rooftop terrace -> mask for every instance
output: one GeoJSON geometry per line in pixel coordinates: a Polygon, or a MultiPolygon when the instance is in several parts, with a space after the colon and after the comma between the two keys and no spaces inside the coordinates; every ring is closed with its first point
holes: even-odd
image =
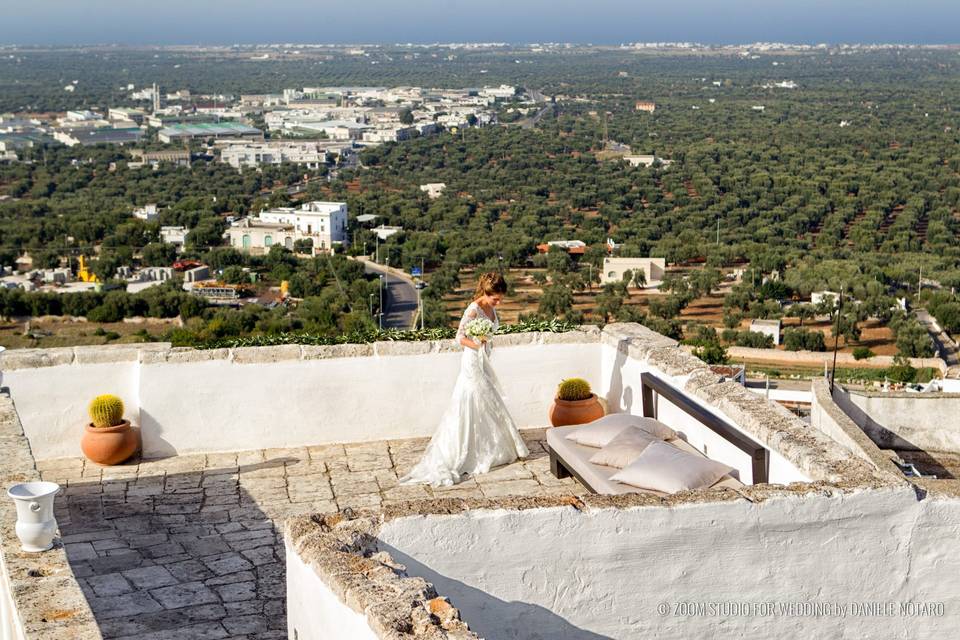
{"type": "Polygon", "coordinates": [[[174,632],[190,638],[248,637],[253,638],[286,638],[284,559],[281,535],[283,518],[296,515],[379,508],[417,499],[568,495],[584,491],[573,480],[552,478],[543,443],[543,430],[524,431],[532,456],[451,488],[435,489],[419,486],[398,486],[397,481],[419,458],[428,440],[416,439],[181,456],[156,460],[135,460],[117,467],[100,467],[81,458],[51,459],[38,463],[42,478],[67,487],[55,510],[68,560],[104,638],[170,637],[174,632]]]}
{"type": "MultiPolygon", "coordinates": [[[[7,352],[1,361],[12,398],[0,396],[0,469],[5,484],[43,477],[66,487],[55,506],[63,540],[52,550],[38,555],[22,553],[12,529],[15,516],[9,501],[0,503],[5,626],[17,638],[283,638],[292,629],[298,638],[470,638],[467,625],[482,637],[626,638],[657,631],[662,637],[716,636],[718,619],[662,619],[652,608],[661,599],[713,598],[947,599],[949,614],[936,624],[955,625],[960,607],[960,556],[950,546],[960,528],[960,504],[955,495],[918,489],[882,461],[855,451],[856,442],[836,428],[809,426],[782,408],[715,374],[674,342],[637,325],[623,324],[559,334],[519,334],[498,336],[494,359],[511,410],[531,448],[531,457],[448,489],[397,486],[397,480],[417,459],[447,402],[460,355],[453,341],[190,350],[159,344],[7,352]],[[690,445],[737,469],[746,487],[652,495],[592,496],[573,480],[551,476],[542,429],[557,380],[573,375],[587,378],[612,412],[641,413],[646,403],[656,402],[658,417],[687,435],[690,445]],[[79,432],[88,398],[106,390],[123,396],[129,418],[142,429],[143,458],[117,467],[97,467],[79,458],[79,432]],[[769,483],[753,484],[750,457],[714,438],[662,395],[647,396],[639,380],[651,374],[767,451],[769,483]]],[[[728,628],[774,633],[777,621],[744,619],[728,628]]],[[[809,630],[827,632],[822,620],[809,630]]]]}

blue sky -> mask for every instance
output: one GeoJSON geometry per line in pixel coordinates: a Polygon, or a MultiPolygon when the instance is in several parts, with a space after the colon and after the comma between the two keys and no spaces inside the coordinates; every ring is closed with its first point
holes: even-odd
{"type": "Polygon", "coordinates": [[[470,41],[539,42],[549,41],[611,43],[630,41],[695,41],[713,43],[768,41],[805,42],[879,42],[954,43],[960,41],[960,0],[656,0],[350,0],[124,0],[10,0],[0,11],[0,44],[68,44],[113,43],[136,44],[299,42],[431,42],[470,41]]]}

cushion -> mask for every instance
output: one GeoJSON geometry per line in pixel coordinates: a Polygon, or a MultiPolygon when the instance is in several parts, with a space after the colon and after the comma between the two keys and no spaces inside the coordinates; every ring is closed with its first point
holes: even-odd
{"type": "Polygon", "coordinates": [[[622,431],[629,427],[635,427],[647,432],[652,436],[658,439],[664,440],[673,438],[676,434],[670,427],[654,419],[625,413],[607,415],[573,430],[565,437],[581,445],[600,448],[605,446],[622,431]]]}
{"type": "Polygon", "coordinates": [[[637,459],[609,479],[640,488],[669,493],[711,486],[725,475],[733,471],[731,467],[709,459],[683,451],[665,442],[656,441],[649,444],[637,459]]]}
{"type": "Polygon", "coordinates": [[[590,457],[589,463],[621,469],[636,460],[650,443],[660,441],[647,432],[633,427],[628,427],[623,430],[606,445],[590,457]]]}

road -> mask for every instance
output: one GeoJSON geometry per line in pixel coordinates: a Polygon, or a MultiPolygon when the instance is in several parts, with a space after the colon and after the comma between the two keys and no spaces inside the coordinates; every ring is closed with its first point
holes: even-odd
{"type": "Polygon", "coordinates": [[[504,126],[508,126],[519,127],[525,129],[529,129],[535,127],[546,113],[550,111],[554,106],[548,102],[547,97],[538,90],[532,89],[525,87],[526,94],[532,100],[537,103],[547,103],[537,111],[535,115],[517,121],[512,123],[504,123],[504,126]]]}
{"type": "Polygon", "coordinates": [[[924,309],[916,309],[915,314],[920,323],[924,326],[934,342],[938,355],[947,363],[947,371],[944,377],[953,378],[960,378],[960,350],[958,346],[946,332],[942,331],[932,316],[924,309]]]}
{"type": "Polygon", "coordinates": [[[389,273],[384,266],[363,259],[366,273],[373,273],[385,275],[384,303],[384,317],[383,328],[408,329],[412,327],[417,308],[417,292],[413,284],[413,280],[407,276],[400,277],[393,269],[389,273]]]}
{"type": "Polygon", "coordinates": [[[517,122],[517,123],[521,128],[528,129],[535,127],[546,113],[552,109],[552,105],[549,104],[541,108],[534,116],[517,122]]]}

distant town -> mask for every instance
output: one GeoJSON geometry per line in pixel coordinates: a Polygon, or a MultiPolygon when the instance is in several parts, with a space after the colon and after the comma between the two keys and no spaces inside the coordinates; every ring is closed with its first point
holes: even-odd
{"type": "MultiPolygon", "coordinates": [[[[516,99],[518,90],[510,85],[454,90],[426,89],[418,87],[309,87],[285,90],[277,94],[244,94],[237,96],[194,94],[184,89],[166,93],[156,85],[140,88],[128,84],[129,98],[143,107],[110,107],[101,111],[72,110],[61,113],[0,115],[0,152],[3,160],[16,161],[18,150],[52,140],[68,145],[131,144],[150,140],[153,134],[161,144],[186,144],[197,139],[214,141],[211,150],[221,161],[238,168],[290,162],[315,167],[337,158],[348,159],[358,149],[473,126],[485,126],[496,122],[496,102],[516,99]]],[[[173,152],[141,153],[142,162],[152,164],[163,161],[189,163],[189,157],[173,152]]],[[[67,84],[63,90],[72,92],[74,84],[67,84]]]]}

